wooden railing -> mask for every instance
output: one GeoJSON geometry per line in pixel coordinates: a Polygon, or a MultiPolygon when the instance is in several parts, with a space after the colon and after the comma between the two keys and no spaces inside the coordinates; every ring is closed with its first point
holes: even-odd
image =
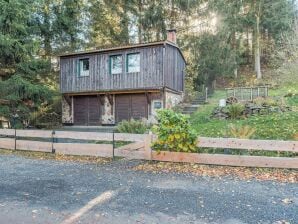
{"type": "MultiPolygon", "coordinates": [[[[203,153],[195,153],[161,152],[153,152],[152,157],[153,160],[165,161],[174,162],[186,162],[217,165],[242,166],[253,167],[263,167],[286,168],[293,168],[298,169],[298,157],[276,157],[262,156],[240,155],[211,154],[203,153]]],[[[224,138],[213,138],[199,137],[197,146],[203,148],[235,149],[244,150],[249,150],[252,152],[256,150],[259,151],[264,151],[289,152],[298,154],[298,141],[263,140],[250,140],[246,139],[224,138]]]]}
{"type": "Polygon", "coordinates": [[[121,133],[110,133],[88,132],[55,131],[33,130],[24,130],[0,129],[0,148],[5,149],[27,150],[32,151],[49,152],[62,154],[110,157],[118,156],[136,159],[151,159],[150,146],[150,135],[131,134],[121,133]],[[119,147],[115,147],[115,142],[120,142],[127,143],[126,145],[119,147]],[[76,142],[71,142],[71,139],[76,140],[76,142]],[[78,144],[77,140],[82,140],[78,144]]]}
{"type": "Polygon", "coordinates": [[[269,87],[267,86],[260,86],[256,87],[240,87],[230,88],[226,88],[226,96],[227,98],[231,97],[235,97],[236,98],[240,101],[251,101],[258,97],[267,97],[269,94],[269,87]]]}
{"type": "Polygon", "coordinates": [[[0,129],[0,148],[5,149],[11,149],[59,153],[63,154],[108,157],[118,156],[133,159],[139,159],[178,162],[186,162],[206,164],[238,166],[263,167],[288,168],[293,168],[298,169],[298,141],[264,140],[256,140],[225,138],[215,138],[199,137],[197,146],[201,148],[232,149],[256,151],[273,152],[288,152],[292,153],[292,157],[276,157],[262,156],[240,155],[212,154],[204,153],[187,153],[163,151],[158,152],[151,149],[151,145],[156,137],[150,134],[135,134],[113,133],[84,132],[62,131],[25,130],[0,129]],[[116,142],[127,142],[121,146],[116,147],[116,142]],[[72,140],[82,140],[79,142],[72,142],[72,140]]]}

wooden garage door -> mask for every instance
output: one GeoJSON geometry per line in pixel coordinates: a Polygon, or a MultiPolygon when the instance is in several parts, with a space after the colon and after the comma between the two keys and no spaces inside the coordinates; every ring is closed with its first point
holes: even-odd
{"type": "Polygon", "coordinates": [[[90,125],[88,126],[96,125],[100,125],[100,105],[99,100],[97,96],[77,96],[75,97],[74,98],[74,124],[77,125],[90,125]]]}
{"type": "Polygon", "coordinates": [[[116,122],[119,122],[123,120],[130,120],[131,118],[135,119],[148,118],[148,106],[147,99],[145,95],[146,94],[124,94],[122,95],[116,95],[115,99],[116,111],[116,122]]]}

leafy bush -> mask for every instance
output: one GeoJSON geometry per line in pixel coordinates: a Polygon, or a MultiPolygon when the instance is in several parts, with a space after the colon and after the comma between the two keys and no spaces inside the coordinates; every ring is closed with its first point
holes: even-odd
{"type": "Polygon", "coordinates": [[[192,152],[196,151],[197,136],[196,132],[192,129],[190,124],[189,117],[180,113],[175,113],[174,111],[166,109],[157,111],[157,115],[158,125],[155,125],[153,128],[154,133],[156,133],[158,137],[157,141],[154,143],[153,148],[158,150],[162,150],[182,152],[192,152]]]}
{"type": "Polygon", "coordinates": [[[253,100],[253,104],[254,103],[259,106],[281,106],[285,103],[281,100],[283,99],[275,99],[271,97],[265,97],[267,98],[261,97],[257,97],[257,98],[253,100]]]}
{"type": "Polygon", "coordinates": [[[228,113],[231,119],[235,119],[240,117],[240,115],[241,117],[243,113],[245,108],[243,104],[237,103],[233,104],[232,104],[227,107],[228,111],[228,113]]]}
{"type": "Polygon", "coordinates": [[[232,124],[231,124],[226,132],[226,136],[229,137],[244,139],[248,139],[252,137],[256,130],[253,128],[247,125],[239,126],[237,127],[236,125],[232,124]]]}
{"type": "Polygon", "coordinates": [[[117,129],[116,130],[121,133],[128,133],[143,134],[150,129],[150,125],[148,124],[143,120],[136,120],[133,119],[129,120],[125,120],[121,122],[117,125],[117,129]]]}
{"type": "Polygon", "coordinates": [[[173,111],[177,113],[182,113],[183,109],[183,105],[179,104],[177,105],[176,105],[173,107],[172,108],[173,111]]]}

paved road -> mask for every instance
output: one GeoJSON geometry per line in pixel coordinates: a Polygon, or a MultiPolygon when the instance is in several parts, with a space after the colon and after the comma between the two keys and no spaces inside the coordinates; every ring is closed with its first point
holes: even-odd
{"type": "Polygon", "coordinates": [[[48,160],[36,160],[10,155],[0,155],[0,224],[36,223],[49,224],[62,223],[98,223],[105,224],[118,223],[122,224],[131,223],[164,223],[179,224],[184,223],[205,224],[236,224],[249,223],[253,224],[260,223],[265,224],[278,223],[277,221],[285,220],[291,223],[298,223],[298,184],[283,184],[275,182],[242,181],[229,178],[213,178],[179,174],[160,174],[146,173],[142,171],[132,171],[131,166],[136,162],[118,161],[103,165],[89,164],[48,160]],[[290,199],[287,204],[281,201],[286,198],[290,199]]]}

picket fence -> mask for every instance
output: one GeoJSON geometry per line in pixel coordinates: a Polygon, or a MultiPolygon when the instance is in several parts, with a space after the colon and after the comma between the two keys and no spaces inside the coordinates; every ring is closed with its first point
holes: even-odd
{"type": "Polygon", "coordinates": [[[130,159],[137,159],[176,162],[185,162],[205,164],[237,166],[258,167],[291,168],[298,169],[298,141],[256,140],[225,138],[216,138],[198,137],[198,147],[207,148],[250,150],[284,152],[289,152],[293,153],[293,157],[280,157],[258,156],[217,154],[197,153],[187,153],[163,151],[159,152],[151,149],[152,143],[156,137],[150,134],[105,133],[95,132],[56,131],[40,130],[24,130],[0,129],[0,149],[9,149],[35,151],[64,154],[69,155],[80,155],[106,157],[124,157],[130,159]],[[123,146],[116,146],[120,141],[123,146]],[[77,142],[70,142],[74,140],[77,142]]]}

